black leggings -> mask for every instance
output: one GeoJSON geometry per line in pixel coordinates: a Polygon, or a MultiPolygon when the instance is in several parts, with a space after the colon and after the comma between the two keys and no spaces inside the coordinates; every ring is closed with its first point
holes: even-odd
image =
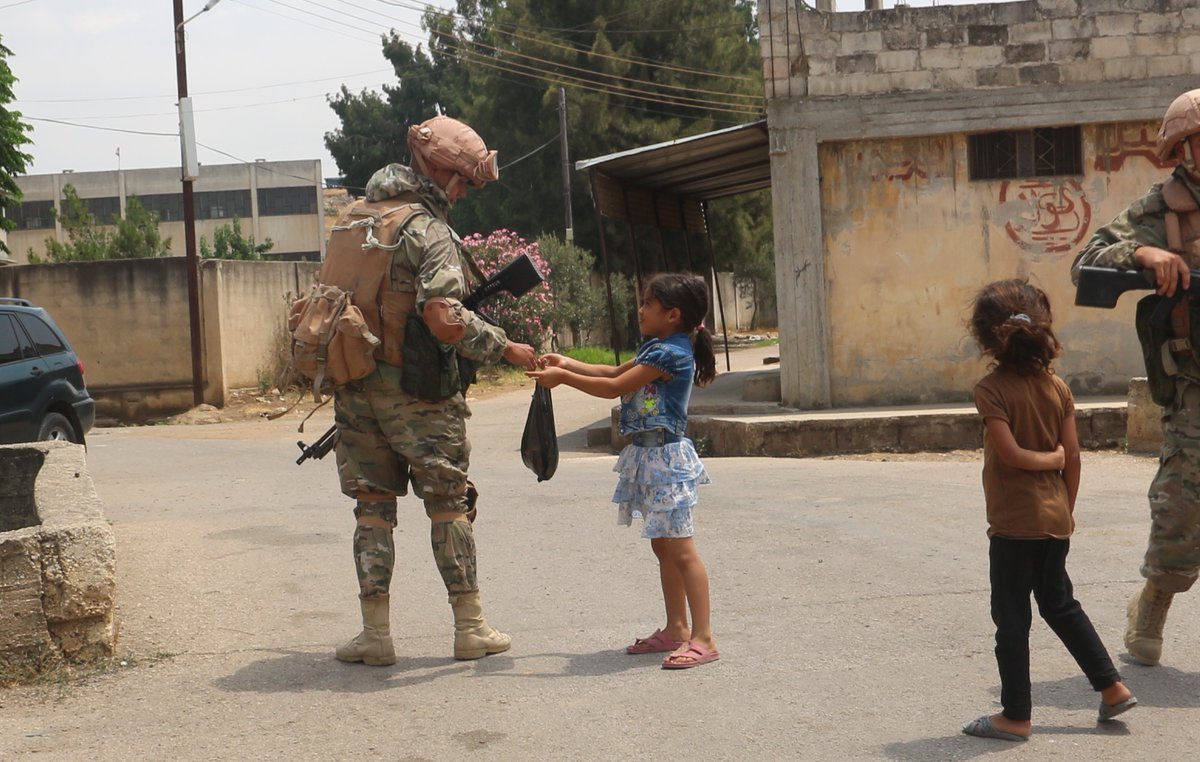
{"type": "Polygon", "coordinates": [[[997,628],[995,652],[1001,681],[1001,701],[1004,716],[1015,721],[1028,721],[1031,716],[1031,693],[1029,663],[1029,634],[1032,617],[1029,597],[1031,592],[1036,600],[1040,614],[1070,652],[1096,691],[1100,691],[1119,681],[1120,677],[1088,617],[1074,597],[1072,584],[1065,567],[1070,541],[1051,538],[1026,540],[992,537],[990,543],[991,614],[997,628]]]}

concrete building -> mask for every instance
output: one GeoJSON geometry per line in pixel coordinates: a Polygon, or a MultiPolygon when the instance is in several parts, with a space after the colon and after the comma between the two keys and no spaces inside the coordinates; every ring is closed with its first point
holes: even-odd
{"type": "MultiPolygon", "coordinates": [[[[203,165],[194,186],[197,241],[202,235],[211,243],[215,230],[238,217],[244,234],[261,243],[269,238],[275,243],[267,258],[290,260],[321,260],[324,248],[322,185],[319,160],[203,165]]],[[[135,195],[145,208],[160,214],[162,235],[172,238],[172,254],[185,254],[182,192],[179,167],[96,172],[71,172],[17,177],[17,183],[24,195],[21,206],[13,215],[18,227],[7,236],[14,264],[27,263],[29,251],[42,255],[47,237],[66,242],[66,234],[50,210],[60,210],[64,186],[71,184],[97,220],[105,224],[117,216],[124,216],[128,198],[135,195]]]]}
{"type": "Polygon", "coordinates": [[[1159,119],[1175,95],[1200,85],[1200,7],[1189,0],[1055,0],[832,13],[810,10],[796,0],[758,0],[770,140],[783,402],[800,408],[937,402],[967,399],[985,367],[965,329],[968,305],[976,289],[994,279],[1025,275],[1047,290],[1055,309],[1056,329],[1066,349],[1057,370],[1078,394],[1124,393],[1131,376],[1143,375],[1141,353],[1131,324],[1135,298],[1126,296],[1116,311],[1075,308],[1068,266],[1089,235],[1171,171],[1152,152],[1159,119]]]}

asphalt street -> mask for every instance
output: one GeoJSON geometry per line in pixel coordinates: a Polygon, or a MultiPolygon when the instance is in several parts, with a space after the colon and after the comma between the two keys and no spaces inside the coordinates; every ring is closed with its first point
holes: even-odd
{"type": "MultiPolygon", "coordinates": [[[[613,454],[584,447],[586,429],[607,419],[610,403],[561,388],[554,397],[563,451],[557,475],[540,485],[519,460],[518,445],[530,391],[520,390],[478,401],[471,421],[472,475],[483,493],[476,530],[485,613],[515,639],[512,651],[470,663],[451,659],[452,615],[431,557],[426,519],[416,499],[402,499],[391,626],[400,660],[386,669],[340,664],[331,650],[359,629],[351,551],[352,504],[338,493],[332,459],[296,467],[295,421],[95,430],[90,440],[89,466],[118,541],[120,661],[89,677],[0,691],[0,758],[52,760],[368,759],[411,760],[643,759],[962,760],[1002,754],[1004,759],[1173,760],[1193,758],[1200,707],[1200,608],[1195,595],[1180,596],[1170,615],[1163,668],[1118,664],[1142,705],[1109,726],[1095,723],[1097,696],[1045,624],[1036,619],[1032,639],[1034,738],[1021,745],[963,737],[961,723],[999,708],[988,604],[985,522],[977,454],[881,459],[708,459],[713,484],[703,490],[697,513],[697,545],[709,568],[720,662],[685,671],[662,671],[655,656],[627,657],[622,647],[663,624],[654,556],[636,528],[617,527],[611,503],[613,454]]],[[[1141,581],[1137,573],[1148,524],[1145,490],[1155,466],[1153,458],[1086,452],[1070,569],[1078,596],[1116,660],[1120,655],[1125,602],[1141,581]]],[[[324,409],[306,427],[309,439],[331,420],[324,409]]]]}

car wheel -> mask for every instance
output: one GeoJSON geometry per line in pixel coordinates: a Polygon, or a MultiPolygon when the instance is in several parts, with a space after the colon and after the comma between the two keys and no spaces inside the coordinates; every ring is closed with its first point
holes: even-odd
{"type": "Polygon", "coordinates": [[[66,441],[77,443],[77,438],[73,427],[68,419],[61,414],[51,412],[45,416],[39,429],[38,440],[43,441],[66,441]]]}

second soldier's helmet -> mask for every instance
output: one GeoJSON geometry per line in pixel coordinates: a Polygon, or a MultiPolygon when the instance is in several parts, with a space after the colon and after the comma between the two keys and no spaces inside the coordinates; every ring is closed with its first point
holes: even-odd
{"type": "Polygon", "coordinates": [[[1194,134],[1200,133],[1200,89],[1195,89],[1184,93],[1176,98],[1166,110],[1157,138],[1156,153],[1160,159],[1165,160],[1171,158],[1177,143],[1194,134]]]}
{"type": "Polygon", "coordinates": [[[449,170],[461,176],[471,187],[480,188],[488,182],[498,180],[497,152],[488,150],[482,138],[471,128],[462,122],[447,116],[436,116],[418,125],[410,126],[408,133],[408,144],[418,171],[427,176],[435,169],[449,170]]]}

